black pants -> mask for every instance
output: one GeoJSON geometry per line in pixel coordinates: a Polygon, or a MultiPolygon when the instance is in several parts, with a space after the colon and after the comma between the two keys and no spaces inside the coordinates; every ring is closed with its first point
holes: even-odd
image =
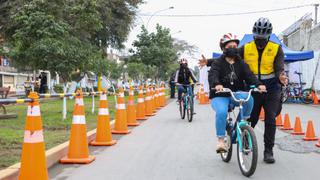
{"type": "Polygon", "coordinates": [[[251,126],[254,128],[258,122],[261,109],[263,106],[265,113],[265,128],[264,137],[265,151],[272,152],[273,147],[274,145],[276,129],[276,116],[279,112],[279,108],[281,107],[280,98],[280,91],[275,91],[277,92],[270,92],[262,94],[258,93],[256,93],[252,94],[252,95],[254,99],[254,106],[249,121],[251,122],[251,126]]]}
{"type": "Polygon", "coordinates": [[[170,86],[171,94],[170,98],[173,98],[171,99],[175,98],[175,87],[176,87],[174,83],[170,83],[170,86]]]}

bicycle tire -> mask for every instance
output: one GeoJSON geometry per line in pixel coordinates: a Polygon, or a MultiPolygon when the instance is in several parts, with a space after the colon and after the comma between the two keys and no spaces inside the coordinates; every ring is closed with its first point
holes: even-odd
{"type": "Polygon", "coordinates": [[[303,103],[308,104],[314,103],[313,102],[313,97],[312,92],[314,91],[310,88],[306,88],[308,89],[304,89],[302,90],[300,99],[303,103]]]}
{"type": "Polygon", "coordinates": [[[288,94],[287,90],[288,92],[287,88],[283,88],[281,92],[281,102],[283,103],[287,102],[288,98],[288,94]]]}
{"type": "Polygon", "coordinates": [[[187,117],[189,122],[192,122],[193,118],[193,102],[191,97],[188,97],[188,102],[187,113],[187,117]]]}
{"type": "MultiPolygon", "coordinates": [[[[179,104],[179,108],[181,119],[184,119],[185,118],[186,110],[184,101],[185,100],[181,100],[179,104]]],[[[184,99],[184,97],[182,98],[184,99]]]]}
{"type": "Polygon", "coordinates": [[[254,174],[255,171],[257,166],[258,154],[258,147],[256,137],[252,127],[248,126],[244,126],[240,127],[241,130],[241,143],[243,143],[243,137],[249,137],[244,135],[247,132],[251,138],[252,148],[251,154],[252,153],[251,167],[247,169],[246,171],[242,165],[240,157],[242,152],[240,152],[240,148],[239,144],[240,142],[238,142],[237,146],[237,150],[238,164],[242,174],[247,177],[249,177],[254,174]]]}
{"type": "Polygon", "coordinates": [[[231,160],[232,156],[233,145],[232,140],[232,131],[230,127],[231,126],[227,126],[226,131],[227,131],[227,135],[226,138],[228,139],[224,140],[228,142],[226,142],[227,144],[228,147],[229,145],[228,151],[225,153],[221,153],[221,157],[222,161],[226,162],[227,163],[231,160]]]}

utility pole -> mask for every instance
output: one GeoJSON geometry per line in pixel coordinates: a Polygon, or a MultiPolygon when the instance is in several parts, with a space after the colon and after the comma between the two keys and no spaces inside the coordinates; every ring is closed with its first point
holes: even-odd
{"type": "Polygon", "coordinates": [[[315,10],[315,18],[314,25],[318,24],[317,23],[317,19],[318,11],[319,4],[314,4],[315,10]]]}

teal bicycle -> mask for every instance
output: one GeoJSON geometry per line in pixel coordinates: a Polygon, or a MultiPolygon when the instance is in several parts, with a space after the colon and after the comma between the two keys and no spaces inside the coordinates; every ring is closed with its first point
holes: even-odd
{"type": "Polygon", "coordinates": [[[221,157],[224,162],[230,162],[232,155],[232,145],[237,143],[237,150],[238,164],[243,175],[249,177],[254,174],[257,165],[258,153],[258,147],[256,137],[253,129],[247,121],[243,117],[243,104],[249,100],[251,96],[251,91],[256,91],[261,92],[256,88],[252,89],[248,92],[232,92],[229,88],[224,88],[222,93],[230,93],[234,101],[239,103],[239,112],[238,116],[237,121],[233,122],[233,118],[231,116],[232,111],[233,113],[234,107],[229,107],[229,114],[227,120],[227,124],[226,129],[227,135],[225,139],[225,143],[227,147],[227,152],[221,153],[221,157]],[[235,95],[239,93],[247,93],[247,99],[237,99],[235,95]]]}
{"type": "Polygon", "coordinates": [[[188,122],[192,122],[194,113],[194,98],[191,86],[189,85],[185,85],[177,84],[177,86],[182,86],[186,88],[186,92],[183,93],[179,102],[179,108],[181,119],[185,119],[185,115],[187,114],[187,116],[188,122]]]}

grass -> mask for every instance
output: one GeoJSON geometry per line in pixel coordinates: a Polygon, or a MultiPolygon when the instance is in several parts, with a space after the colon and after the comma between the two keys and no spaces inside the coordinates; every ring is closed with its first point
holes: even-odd
{"type": "MultiPolygon", "coordinates": [[[[19,116],[17,118],[5,120],[0,120],[0,170],[10,166],[20,161],[21,151],[23,141],[24,129],[25,122],[27,110],[27,104],[20,104],[18,105],[14,105],[6,106],[9,113],[15,113],[19,116]]],[[[49,100],[40,103],[41,112],[43,125],[46,149],[49,149],[68,140],[72,121],[72,113],[74,104],[74,100],[67,100],[67,119],[62,121],[62,105],[63,101],[59,99],[55,100],[49,100]]],[[[88,97],[84,98],[86,117],[87,130],[89,131],[96,128],[96,122],[98,110],[99,103],[99,99],[97,96],[95,99],[95,112],[96,113],[92,114],[92,97],[88,97]]],[[[111,119],[113,119],[114,115],[114,110],[115,100],[113,96],[108,96],[109,103],[109,107],[111,119]]]]}

